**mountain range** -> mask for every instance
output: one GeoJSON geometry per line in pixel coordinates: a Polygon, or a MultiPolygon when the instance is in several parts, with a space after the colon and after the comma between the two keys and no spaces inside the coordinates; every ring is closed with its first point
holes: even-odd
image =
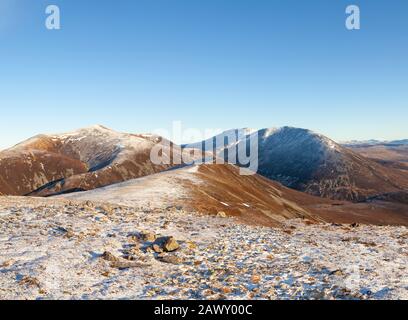
{"type": "Polygon", "coordinates": [[[170,153],[168,145],[164,143],[165,139],[154,135],[132,134],[120,133],[99,125],[69,133],[56,135],[39,135],[0,153],[0,193],[11,195],[48,196],[53,194],[88,190],[127,180],[144,176],[168,169],[172,165],[155,165],[150,160],[150,150],[157,144],[163,144],[163,151],[170,153]]]}
{"type": "Polygon", "coordinates": [[[356,142],[352,144],[346,144],[345,146],[350,149],[384,166],[401,170],[408,171],[408,140],[396,140],[398,141],[382,142],[378,142],[369,144],[365,142],[356,142]]]}
{"type": "Polygon", "coordinates": [[[207,214],[223,214],[237,217],[245,222],[266,225],[275,225],[286,219],[300,218],[315,222],[323,220],[334,222],[358,222],[382,224],[408,224],[408,171],[403,167],[381,162],[388,161],[367,153],[367,147],[341,145],[326,137],[309,130],[289,127],[255,130],[248,129],[240,130],[234,129],[205,141],[180,147],[158,135],[121,133],[98,125],[63,134],[41,135],[34,137],[0,153],[0,195],[51,196],[116,202],[144,206],[180,206],[207,214]],[[245,148],[254,136],[258,143],[258,174],[246,176],[240,175],[238,166],[230,165],[228,157],[239,147],[245,148]],[[150,159],[150,153],[158,143],[170,157],[188,154],[187,159],[197,161],[194,165],[154,164],[150,159]],[[202,149],[206,154],[213,153],[224,160],[226,164],[201,163],[201,159],[191,157],[191,149],[202,149]],[[232,142],[225,138],[239,132],[244,132],[232,142]],[[220,147],[214,141],[225,141],[220,147]]]}
{"type": "Polygon", "coordinates": [[[250,140],[255,133],[258,140],[258,173],[270,179],[278,181],[288,187],[317,196],[339,200],[362,201],[372,196],[384,193],[404,191],[408,189],[408,176],[398,168],[383,165],[377,161],[364,156],[358,150],[345,147],[322,135],[313,132],[309,130],[289,127],[285,127],[277,129],[265,129],[254,132],[244,128],[240,132],[247,133],[233,145],[229,145],[227,137],[231,137],[231,131],[227,131],[213,138],[203,142],[189,145],[189,147],[202,148],[207,151],[214,149],[218,157],[223,157],[227,163],[231,148],[236,149],[241,143],[243,149],[250,144],[250,140]],[[225,145],[215,145],[217,141],[225,141],[225,145]]]}

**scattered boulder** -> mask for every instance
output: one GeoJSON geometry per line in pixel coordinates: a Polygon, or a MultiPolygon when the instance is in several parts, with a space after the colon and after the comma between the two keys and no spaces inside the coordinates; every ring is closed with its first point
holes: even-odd
{"type": "Polygon", "coordinates": [[[168,252],[172,252],[178,250],[180,246],[178,242],[176,241],[174,237],[168,237],[164,243],[163,246],[164,251],[168,252]]]}
{"type": "Polygon", "coordinates": [[[223,211],[221,211],[217,213],[217,216],[222,218],[226,218],[227,216],[227,214],[223,211]]]}
{"type": "Polygon", "coordinates": [[[154,242],[156,239],[156,235],[154,233],[150,232],[144,232],[142,233],[141,234],[141,239],[146,242],[154,242]]]}
{"type": "Polygon", "coordinates": [[[7,260],[5,261],[1,263],[0,262],[0,267],[2,268],[6,268],[11,266],[14,262],[13,260],[7,260]]]}
{"type": "Polygon", "coordinates": [[[153,244],[152,247],[153,251],[157,253],[162,253],[163,251],[163,249],[157,244],[153,244]]]}
{"type": "Polygon", "coordinates": [[[167,229],[170,223],[169,221],[165,221],[162,225],[161,228],[163,229],[167,229]]]}
{"type": "Polygon", "coordinates": [[[105,251],[101,257],[105,260],[110,262],[110,267],[115,268],[122,270],[130,268],[139,267],[144,267],[149,266],[148,264],[126,259],[117,257],[115,256],[111,253],[107,251],[105,251]]]}
{"type": "Polygon", "coordinates": [[[109,271],[105,271],[100,274],[105,277],[109,277],[110,276],[110,272],[109,271]]]}
{"type": "Polygon", "coordinates": [[[71,238],[75,236],[75,234],[71,229],[67,228],[65,228],[60,226],[56,228],[56,231],[59,233],[64,235],[64,237],[69,238],[71,238]]]}
{"type": "Polygon", "coordinates": [[[332,223],[331,226],[336,227],[342,227],[342,224],[336,223],[332,223]]]}
{"type": "Polygon", "coordinates": [[[344,272],[342,270],[338,269],[336,270],[335,270],[329,273],[331,274],[329,275],[342,276],[344,275],[344,272]]]}
{"type": "Polygon", "coordinates": [[[252,275],[251,279],[252,283],[257,284],[261,281],[261,277],[259,275],[253,274],[255,275],[252,275]]]}
{"type": "Polygon", "coordinates": [[[175,255],[164,255],[162,254],[159,258],[158,256],[158,260],[164,263],[174,264],[177,265],[183,263],[183,259],[175,255]]]}
{"type": "Polygon", "coordinates": [[[40,284],[39,280],[33,277],[29,276],[24,276],[20,281],[19,283],[22,285],[31,286],[35,287],[40,288],[40,284]]]}
{"type": "Polygon", "coordinates": [[[102,254],[101,258],[107,261],[111,262],[115,262],[119,260],[119,258],[118,258],[111,253],[107,251],[106,251],[102,254]]]}
{"type": "Polygon", "coordinates": [[[229,287],[224,287],[221,289],[222,293],[227,294],[228,294],[232,293],[232,289],[229,287]]]}
{"type": "Polygon", "coordinates": [[[67,231],[64,237],[68,238],[69,239],[75,237],[75,233],[71,230],[67,230],[67,231]]]}
{"type": "Polygon", "coordinates": [[[88,200],[89,201],[86,201],[84,205],[90,208],[94,208],[95,206],[92,202],[88,200]]]}
{"type": "Polygon", "coordinates": [[[197,244],[195,242],[189,241],[187,243],[187,247],[191,250],[196,250],[197,248],[197,244]]]}
{"type": "Polygon", "coordinates": [[[134,267],[141,267],[141,265],[140,264],[136,262],[123,259],[119,259],[117,260],[112,262],[111,265],[112,268],[116,268],[120,270],[128,269],[134,267]]]}

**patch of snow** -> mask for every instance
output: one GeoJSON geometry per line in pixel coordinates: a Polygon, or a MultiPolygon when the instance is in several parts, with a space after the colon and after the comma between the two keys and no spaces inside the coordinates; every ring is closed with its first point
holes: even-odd
{"type": "Polygon", "coordinates": [[[102,201],[106,202],[131,206],[142,207],[161,208],[166,206],[170,203],[187,196],[191,190],[183,186],[185,185],[180,180],[188,180],[195,184],[200,184],[202,181],[194,174],[197,170],[198,166],[189,167],[171,170],[136,179],[128,180],[128,181],[89,191],[61,195],[57,198],[66,198],[80,200],[102,201]]]}

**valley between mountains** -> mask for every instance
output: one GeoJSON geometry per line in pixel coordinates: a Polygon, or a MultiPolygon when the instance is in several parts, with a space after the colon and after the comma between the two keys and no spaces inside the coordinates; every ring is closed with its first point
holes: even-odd
{"type": "Polygon", "coordinates": [[[215,299],[407,299],[408,227],[408,157],[404,141],[371,144],[354,142],[339,144],[326,137],[308,130],[288,127],[255,131],[247,129],[232,144],[226,140],[238,130],[227,131],[209,140],[179,147],[157,135],[121,133],[98,125],[68,133],[36,136],[0,153],[0,299],[160,299],[164,298],[215,299]],[[259,168],[255,175],[240,175],[240,166],[229,162],[234,147],[246,143],[257,134],[259,168]],[[189,163],[177,164],[154,164],[150,157],[152,149],[159,144],[170,159],[182,156],[189,163]],[[204,161],[209,154],[225,162],[204,161]],[[202,149],[204,156],[199,157],[192,151],[202,149]],[[221,147],[214,142],[225,140],[221,147]]]}

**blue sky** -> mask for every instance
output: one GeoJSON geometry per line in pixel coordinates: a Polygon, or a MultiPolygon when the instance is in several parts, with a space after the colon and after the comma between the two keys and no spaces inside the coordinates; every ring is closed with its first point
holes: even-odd
{"type": "Polygon", "coordinates": [[[309,128],[327,135],[336,140],[361,139],[389,139],[408,138],[408,4],[407,0],[379,1],[222,0],[48,0],[0,0],[0,148],[4,148],[38,133],[60,132],[99,123],[121,131],[150,132],[159,128],[171,128],[172,121],[179,120],[188,128],[217,128],[248,127],[257,128],[287,125],[309,128]],[[60,7],[62,30],[49,32],[44,26],[46,5],[55,4],[60,7]],[[345,7],[350,4],[359,4],[361,11],[361,31],[350,31],[345,28],[345,7]]]}

